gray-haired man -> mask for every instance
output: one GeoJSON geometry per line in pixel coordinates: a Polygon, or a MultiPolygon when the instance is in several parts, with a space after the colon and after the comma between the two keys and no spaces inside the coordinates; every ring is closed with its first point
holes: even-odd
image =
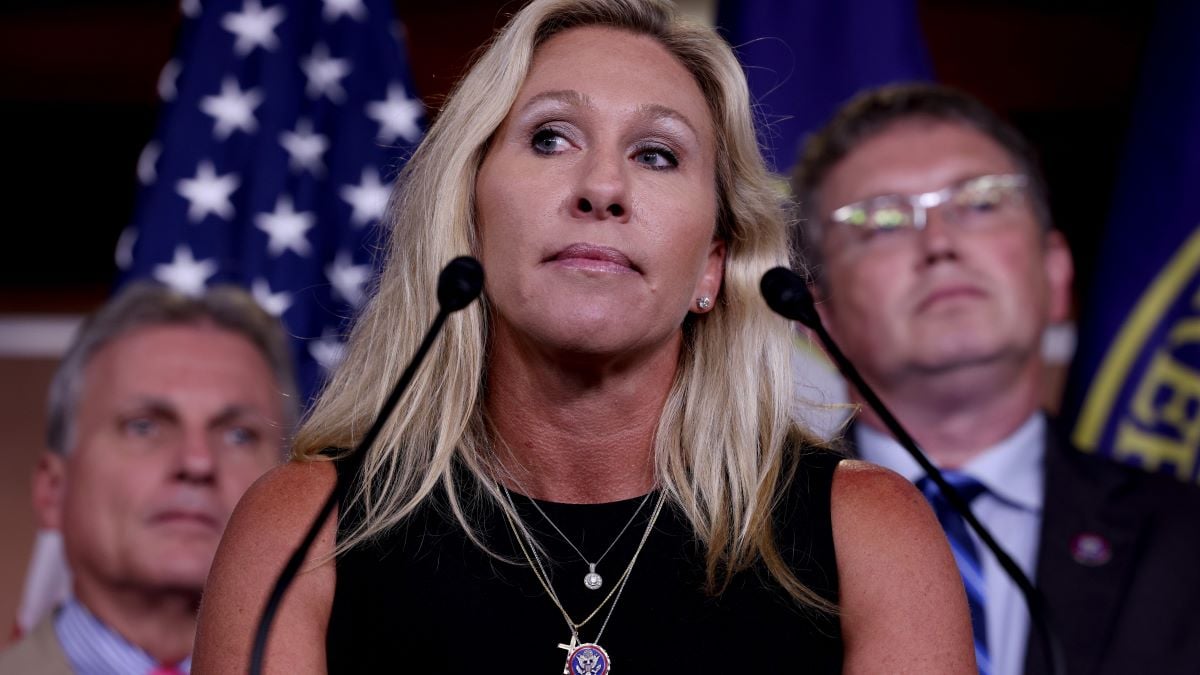
{"type": "Polygon", "coordinates": [[[71,599],[0,657],[0,673],[186,673],[189,668],[196,612],[208,570],[229,514],[249,484],[282,459],[285,441],[296,416],[293,375],[286,340],[279,323],[259,308],[249,294],[233,287],[215,288],[194,299],[157,285],[137,284],[128,287],[85,322],[50,385],[48,439],[52,450],[41,459],[34,477],[34,506],[42,525],[61,531],[73,582],[71,599]]]}

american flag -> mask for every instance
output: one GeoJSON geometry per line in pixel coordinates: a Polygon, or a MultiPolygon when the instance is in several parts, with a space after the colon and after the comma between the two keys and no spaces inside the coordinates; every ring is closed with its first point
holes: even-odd
{"type": "Polygon", "coordinates": [[[163,69],[158,85],[162,102],[157,131],[141,155],[137,170],[141,187],[133,219],[117,247],[122,282],[147,276],[192,294],[216,283],[237,283],[249,288],[264,308],[282,319],[292,337],[302,393],[307,401],[340,355],[344,334],[376,271],[382,234],[379,225],[394,177],[423,133],[423,108],[413,91],[400,29],[388,0],[183,0],[183,23],[175,56],[163,69]]]}

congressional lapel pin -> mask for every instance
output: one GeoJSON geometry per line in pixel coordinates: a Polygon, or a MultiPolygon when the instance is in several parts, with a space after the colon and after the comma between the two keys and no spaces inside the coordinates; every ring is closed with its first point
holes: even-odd
{"type": "Polygon", "coordinates": [[[1070,544],[1072,558],[1078,563],[1085,566],[1094,567],[1103,566],[1112,559],[1112,546],[1108,539],[1098,534],[1090,532],[1082,532],[1072,538],[1070,544]]]}

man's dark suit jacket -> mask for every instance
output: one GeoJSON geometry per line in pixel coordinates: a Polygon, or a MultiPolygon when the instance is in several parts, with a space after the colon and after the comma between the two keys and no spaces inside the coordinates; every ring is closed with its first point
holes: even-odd
{"type": "MultiPolygon", "coordinates": [[[[1045,464],[1045,495],[1035,583],[1049,608],[1052,627],[1062,645],[1069,675],[1100,675],[1200,673],[1200,488],[1075,450],[1048,424],[1045,464]],[[1080,541],[1108,542],[1108,557],[1102,550],[1080,556],[1080,541]]],[[[1042,640],[1033,632],[1027,645],[1026,673],[1048,675],[1042,640]]],[[[846,431],[847,448],[853,454],[854,426],[846,431]]]]}

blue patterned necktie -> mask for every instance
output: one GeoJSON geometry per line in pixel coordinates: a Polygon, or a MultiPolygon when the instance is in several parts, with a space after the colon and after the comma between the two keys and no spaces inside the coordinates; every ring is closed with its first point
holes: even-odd
{"type": "MultiPolygon", "coordinates": [[[[953,508],[930,477],[923,477],[916,484],[930,503],[946,535],[964,583],[972,622],[976,659],[980,674],[986,675],[991,672],[990,658],[988,653],[985,608],[985,588],[982,562],[975,544],[970,536],[966,522],[953,508]]],[[[943,471],[943,477],[969,504],[986,489],[981,483],[967,475],[953,471],[943,471]]]]}

